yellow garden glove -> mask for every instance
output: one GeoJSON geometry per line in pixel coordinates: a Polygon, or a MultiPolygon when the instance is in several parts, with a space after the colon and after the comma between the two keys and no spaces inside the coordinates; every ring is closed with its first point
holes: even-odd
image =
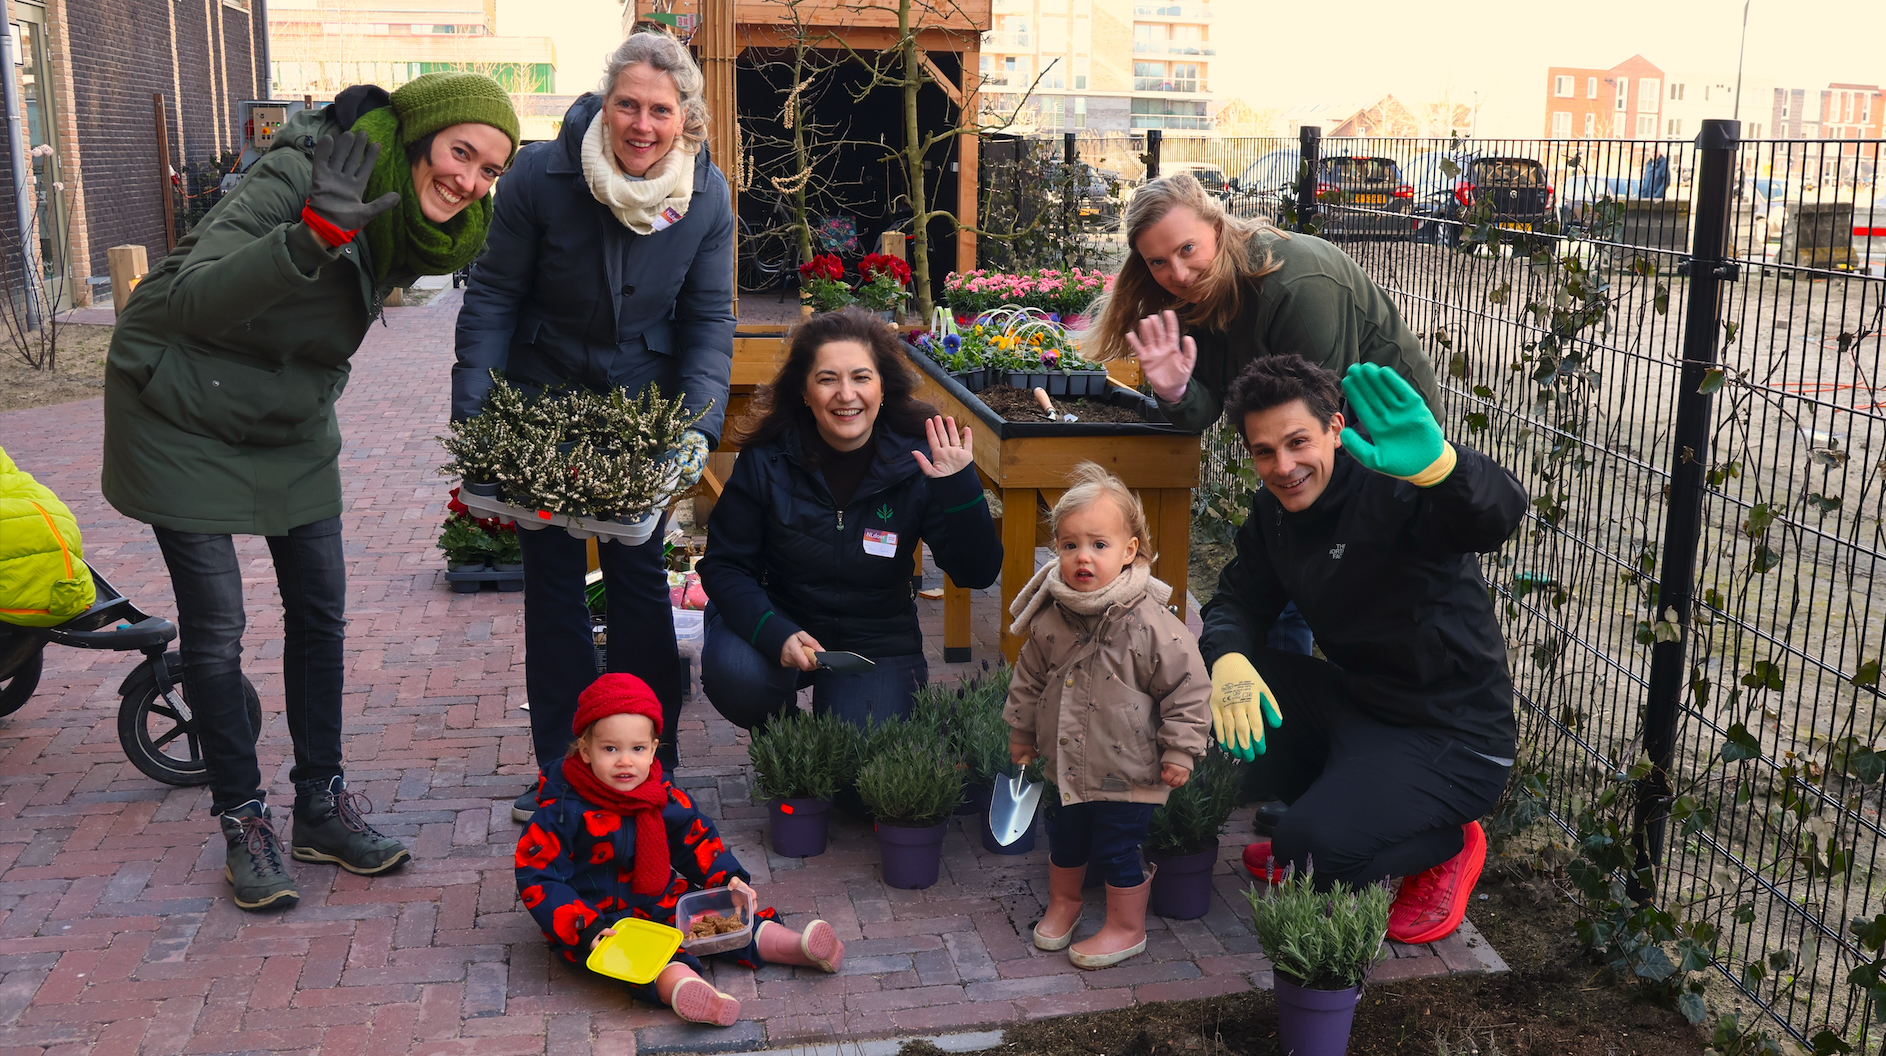
{"type": "Polygon", "coordinates": [[[1274,728],[1281,726],[1282,718],[1274,695],[1247,657],[1239,653],[1227,653],[1214,662],[1211,673],[1212,688],[1209,704],[1218,741],[1227,753],[1248,762],[1265,752],[1265,725],[1274,728]]]}

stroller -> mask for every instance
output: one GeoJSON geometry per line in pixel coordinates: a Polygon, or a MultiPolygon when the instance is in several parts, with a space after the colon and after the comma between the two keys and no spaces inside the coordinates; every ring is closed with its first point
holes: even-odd
{"type": "MultiPolygon", "coordinates": [[[[117,721],[120,744],[131,762],[148,777],[173,786],[206,785],[209,776],[199,743],[197,718],[185,699],[180,679],[180,654],[167,648],[178,632],[172,622],[143,613],[93,569],[91,573],[96,592],[96,602],[85,612],[55,627],[29,627],[0,622],[0,718],[17,712],[34,693],[41,675],[44,649],[48,643],[80,648],[143,652],[145,660],[127,675],[117,690],[122,698],[117,721]]],[[[261,722],[260,698],[245,675],[242,684],[251,728],[259,733],[261,722]]]]}

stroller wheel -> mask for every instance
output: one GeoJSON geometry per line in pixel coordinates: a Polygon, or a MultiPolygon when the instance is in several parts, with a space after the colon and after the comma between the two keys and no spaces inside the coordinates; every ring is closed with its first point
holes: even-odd
{"type": "Polygon", "coordinates": [[[33,694],[41,675],[43,658],[42,653],[36,652],[8,677],[0,681],[0,717],[10,715],[19,710],[33,694]]]}
{"type": "MultiPolygon", "coordinates": [[[[164,656],[173,683],[169,695],[159,695],[155,678],[147,670],[149,662],[128,680],[118,716],[119,742],[130,761],[144,774],[163,783],[180,786],[203,785],[210,780],[198,735],[200,717],[190,708],[182,687],[180,657],[174,652],[164,656]]],[[[259,736],[262,719],[259,697],[246,675],[242,679],[246,708],[251,729],[259,736]]]]}

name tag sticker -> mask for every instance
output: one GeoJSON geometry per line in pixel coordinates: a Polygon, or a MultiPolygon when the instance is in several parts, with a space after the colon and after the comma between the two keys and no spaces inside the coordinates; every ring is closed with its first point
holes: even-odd
{"type": "Polygon", "coordinates": [[[863,547],[866,553],[870,555],[889,558],[897,556],[898,538],[897,533],[876,529],[865,529],[863,537],[863,547]]]}
{"type": "Polygon", "coordinates": [[[668,206],[656,217],[650,223],[651,233],[661,231],[680,221],[684,215],[672,206],[668,206]]]}

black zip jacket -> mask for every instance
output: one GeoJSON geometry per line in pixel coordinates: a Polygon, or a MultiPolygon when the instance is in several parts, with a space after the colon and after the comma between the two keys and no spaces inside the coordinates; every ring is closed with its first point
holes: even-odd
{"type": "Polygon", "coordinates": [[[1469,748],[1496,757],[1512,757],[1516,738],[1512,687],[1504,640],[1475,554],[1495,551],[1519,527],[1529,500],[1523,487],[1509,472],[1479,452],[1456,445],[1457,467],[1443,483],[1427,489],[1365,469],[1339,448],[1328,489],[1306,510],[1291,514],[1267,490],[1259,491],[1236,539],[1236,557],[1222,572],[1215,596],[1202,609],[1201,651],[1208,667],[1227,652],[1255,657],[1285,602],[1294,599],[1324,655],[1343,671],[1346,687],[1357,705],[1387,724],[1451,730],[1469,748]]]}
{"type": "Polygon", "coordinates": [[[928,544],[936,564],[960,587],[981,588],[995,581],[1001,569],[1002,548],[973,465],[943,479],[924,476],[911,452],[930,452],[926,441],[879,430],[874,438],[877,455],[849,504],[838,510],[821,474],[807,464],[798,432],[786,432],[777,441],[742,450],[709,522],[706,550],[698,565],[704,589],[728,626],[768,658],[776,658],[790,635],[803,628],[828,650],[849,650],[868,657],[904,655],[923,651],[912,584],[913,556],[920,541],[928,544]],[[892,557],[866,551],[867,542],[876,550],[895,547],[892,557]]]}

